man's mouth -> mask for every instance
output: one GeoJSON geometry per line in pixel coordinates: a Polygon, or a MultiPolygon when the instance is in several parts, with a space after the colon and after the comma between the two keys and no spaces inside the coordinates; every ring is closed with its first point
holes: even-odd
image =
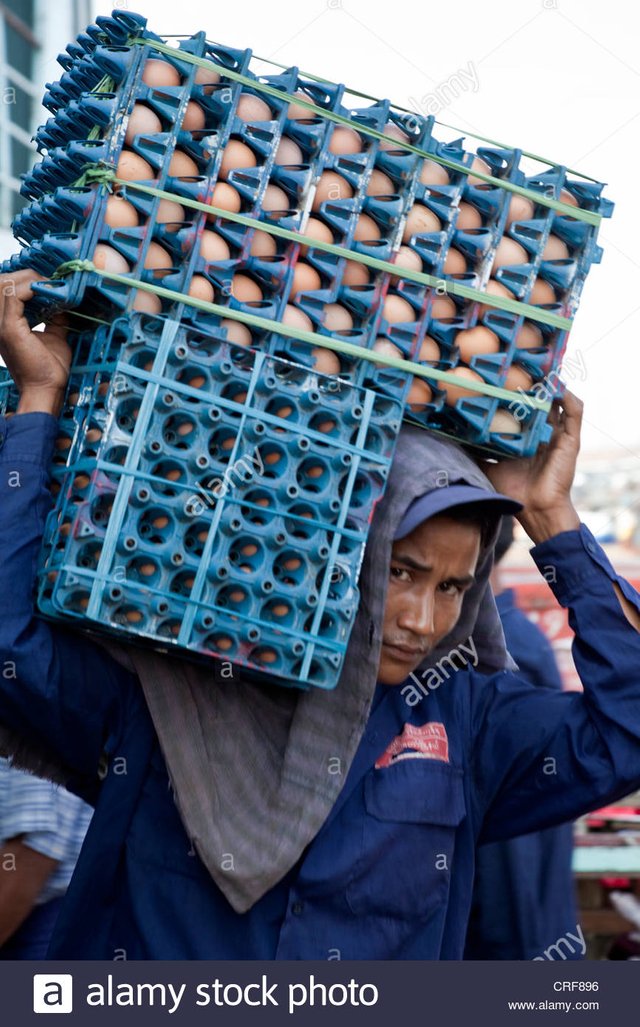
{"type": "Polygon", "coordinates": [[[415,663],[420,662],[427,654],[427,650],[419,649],[383,642],[384,647],[397,661],[404,662],[415,663]]]}

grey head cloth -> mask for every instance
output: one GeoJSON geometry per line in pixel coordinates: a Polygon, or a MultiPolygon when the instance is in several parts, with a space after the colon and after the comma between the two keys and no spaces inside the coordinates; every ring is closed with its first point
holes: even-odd
{"type": "MultiPolygon", "coordinates": [[[[209,873],[236,912],[246,912],[291,869],[322,826],[339,795],[365,727],[376,685],[392,540],[407,509],[416,498],[447,485],[465,484],[493,492],[488,479],[459,446],[414,426],[402,426],[386,490],[374,512],[359,581],[360,601],[337,688],[331,691],[259,685],[244,678],[240,667],[233,666],[233,677],[214,676],[211,668],[137,646],[99,640],[115,659],[138,675],[166,763],[176,804],[188,836],[209,873]],[[330,772],[338,765],[342,774],[330,772]]],[[[454,630],[418,669],[425,670],[473,632],[480,672],[490,673],[513,666],[505,646],[501,625],[488,582],[493,560],[493,539],[480,555],[475,584],[465,595],[461,616],[454,630]]],[[[41,759],[40,771],[54,777],[51,760],[41,759]]],[[[22,765],[33,764],[23,743],[20,759],[22,765]]],[[[9,744],[0,731],[0,748],[9,744]]]]}

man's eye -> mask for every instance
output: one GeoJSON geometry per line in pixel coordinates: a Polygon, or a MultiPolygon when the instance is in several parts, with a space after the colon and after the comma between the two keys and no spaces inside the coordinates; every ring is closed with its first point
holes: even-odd
{"type": "Polygon", "coordinates": [[[452,596],[460,594],[461,590],[460,586],[452,582],[446,581],[441,583],[440,587],[440,591],[452,596]]]}
{"type": "Polygon", "coordinates": [[[399,567],[393,567],[393,565],[390,569],[390,573],[391,577],[397,580],[407,582],[411,580],[410,573],[407,569],[399,567]],[[401,576],[405,575],[405,577],[401,576]]]}

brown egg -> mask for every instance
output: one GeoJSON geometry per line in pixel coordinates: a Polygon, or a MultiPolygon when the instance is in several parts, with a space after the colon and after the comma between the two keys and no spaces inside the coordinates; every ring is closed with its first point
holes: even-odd
{"type": "Polygon", "coordinates": [[[382,315],[391,324],[416,321],[416,312],[409,302],[402,297],[391,293],[387,295],[384,301],[382,315]]]}
{"type": "Polygon", "coordinates": [[[328,201],[335,202],[341,200],[348,199],[353,196],[353,190],[351,186],[344,177],[331,170],[327,170],[322,173],[318,182],[313,202],[312,209],[317,212],[323,202],[328,201]]]}
{"type": "Polygon", "coordinates": [[[373,168],[366,191],[366,195],[373,196],[384,196],[393,195],[398,191],[392,180],[387,174],[377,168],[373,168]]]}
{"type": "MultiPolygon", "coordinates": [[[[417,272],[422,272],[422,260],[417,252],[407,245],[401,245],[398,250],[392,262],[398,267],[417,272]]],[[[390,280],[391,284],[395,285],[400,280],[399,276],[391,276],[390,280]]]]}
{"type": "MultiPolygon", "coordinates": [[[[299,104],[290,103],[287,110],[287,117],[292,120],[308,120],[314,117],[314,112],[306,108],[299,104]]],[[[307,102],[316,106],[315,101],[303,91],[298,91],[293,95],[307,102]]]]}
{"type": "Polygon", "coordinates": [[[262,99],[251,93],[243,92],[239,98],[236,113],[239,118],[246,122],[272,121],[272,113],[267,103],[262,99]]]}
{"type": "Polygon", "coordinates": [[[189,101],[186,108],[182,124],[182,129],[189,132],[200,131],[204,129],[206,121],[205,117],[205,113],[202,107],[194,101],[189,101]]]}
{"type": "Polygon", "coordinates": [[[151,241],[148,248],[144,263],[145,269],[164,270],[171,269],[173,265],[172,258],[167,250],[154,241],[151,241]]]}
{"type": "Polygon", "coordinates": [[[437,343],[433,338],[427,335],[424,338],[416,359],[420,362],[437,363],[440,359],[441,354],[439,345],[437,343]]]}
{"type": "Polygon", "coordinates": [[[508,226],[515,222],[531,220],[534,216],[535,208],[533,202],[527,198],[514,193],[509,202],[506,224],[508,226]]]}
{"type": "Polygon", "coordinates": [[[145,64],[142,81],[153,88],[174,87],[180,85],[180,76],[177,70],[168,61],[160,59],[148,58],[145,64]]]}
{"type": "Polygon", "coordinates": [[[134,294],[135,297],[133,305],[133,309],[137,311],[153,314],[159,314],[162,308],[162,304],[160,298],[153,293],[138,289],[134,294]]]}
{"type": "Polygon", "coordinates": [[[522,325],[517,335],[515,342],[517,348],[524,349],[534,349],[542,347],[544,343],[541,330],[535,325],[530,322],[525,321],[522,325]]]}
{"type": "Polygon", "coordinates": [[[114,248],[102,243],[98,243],[95,247],[93,255],[93,262],[96,268],[117,274],[127,274],[130,270],[129,265],[123,256],[114,248]]]}
{"type": "Polygon", "coordinates": [[[510,412],[503,409],[498,409],[492,419],[488,430],[492,433],[515,435],[520,434],[522,430],[522,424],[510,412]]]}
{"type": "Polygon", "coordinates": [[[569,250],[566,243],[554,234],[550,234],[543,250],[542,257],[543,260],[565,260],[569,258],[569,250]]]}
{"type": "Polygon", "coordinates": [[[477,326],[458,332],[455,341],[459,349],[462,361],[468,364],[473,356],[481,354],[494,354],[499,352],[499,339],[497,335],[482,325],[477,326]]]}
{"type": "Polygon", "coordinates": [[[577,200],[569,190],[563,189],[560,194],[559,200],[564,203],[575,207],[579,207],[579,204],[577,200]]]}
{"type": "Polygon", "coordinates": [[[124,227],[137,227],[139,223],[138,213],[132,204],[117,195],[110,195],[107,200],[104,220],[106,225],[117,228],[124,227]]]}
{"type": "MultiPolygon", "coordinates": [[[[409,137],[393,122],[389,122],[384,126],[383,133],[384,135],[400,142],[409,143],[409,137]]],[[[379,149],[384,151],[401,149],[394,142],[385,140],[379,140],[379,149]]]]}
{"type": "Polygon", "coordinates": [[[262,202],[262,209],[265,211],[286,211],[291,209],[292,203],[287,193],[277,185],[270,184],[266,187],[262,202]]]}
{"type": "Polygon", "coordinates": [[[303,152],[299,145],[290,137],[283,135],[278,146],[274,159],[274,163],[278,165],[298,165],[303,163],[303,152]]]}
{"type": "Polygon", "coordinates": [[[349,155],[362,152],[363,148],[363,144],[361,138],[358,133],[354,130],[345,126],[335,125],[329,143],[329,152],[338,155],[349,155]]]}
{"type": "Polygon", "coordinates": [[[188,295],[194,298],[208,302],[213,302],[214,298],[214,289],[211,283],[201,275],[194,275],[189,286],[188,295]]]}
{"type": "Polygon", "coordinates": [[[208,262],[221,262],[230,259],[230,249],[228,243],[218,234],[210,230],[205,229],[202,234],[200,244],[200,255],[208,262]]]}
{"type": "Polygon", "coordinates": [[[479,211],[472,204],[462,201],[459,206],[458,216],[456,222],[456,228],[465,231],[478,229],[482,227],[482,218],[479,211]]]}
{"type": "Polygon", "coordinates": [[[257,163],[255,155],[251,148],[244,143],[236,139],[230,139],[224,149],[219,174],[220,178],[226,179],[230,171],[239,168],[246,168],[255,167],[257,163]]]}
{"type": "Polygon", "coordinates": [[[413,412],[418,413],[422,412],[428,404],[432,402],[433,396],[432,390],[428,383],[423,379],[414,376],[406,399],[406,403],[413,412]]]}
{"type": "MultiPolygon", "coordinates": [[[[219,182],[215,185],[210,202],[212,206],[235,213],[239,212],[241,208],[241,197],[237,190],[228,184],[223,182],[219,182]]],[[[213,214],[206,217],[214,219],[217,215],[213,214]]]]}
{"type": "Polygon", "coordinates": [[[328,303],[324,309],[324,326],[328,331],[342,332],[347,331],[353,328],[353,319],[351,314],[347,308],[337,303],[328,303]]]}
{"type": "MultiPolygon", "coordinates": [[[[478,157],[474,157],[471,168],[476,171],[487,175],[491,174],[490,166],[482,159],[478,157]]],[[[473,175],[468,175],[468,183],[471,185],[480,185],[485,184],[483,180],[473,175]]]]}
{"type": "Polygon", "coordinates": [[[155,178],[155,173],[150,164],[136,153],[130,150],[123,149],[119,158],[116,170],[116,174],[118,178],[129,181],[147,181],[155,178]]]}
{"type": "Polygon", "coordinates": [[[194,83],[203,87],[205,95],[210,95],[213,91],[213,87],[220,82],[220,76],[219,72],[213,69],[210,70],[199,66],[196,71],[194,83]]]}
{"type": "Polygon", "coordinates": [[[533,384],[533,379],[531,375],[526,372],[523,368],[518,365],[512,365],[507,372],[504,384],[504,388],[513,391],[521,389],[526,392],[530,390],[533,384]]]}
{"type": "Polygon", "coordinates": [[[370,216],[362,212],[358,217],[355,228],[353,238],[353,242],[368,242],[380,240],[381,233],[380,229],[376,221],[370,216]]]}
{"type": "Polygon", "coordinates": [[[446,168],[442,165],[432,160],[425,159],[422,164],[420,175],[420,183],[426,185],[447,185],[450,180],[449,174],[446,168]]]}
{"type": "Polygon", "coordinates": [[[239,302],[243,303],[260,302],[263,298],[263,294],[258,284],[251,277],[237,272],[233,277],[231,285],[231,295],[239,302]]]}
{"type": "Polygon", "coordinates": [[[277,243],[275,238],[266,231],[256,230],[253,235],[250,250],[251,256],[264,257],[270,257],[277,255],[277,243]]]}
{"type": "Polygon", "coordinates": [[[530,297],[529,296],[528,303],[535,306],[540,305],[548,305],[555,304],[557,301],[554,289],[548,282],[538,276],[534,282],[530,297]]]}
{"type": "MultiPolygon", "coordinates": [[[[372,347],[373,351],[383,354],[383,355],[398,358],[403,358],[403,354],[401,350],[387,339],[384,337],[378,337],[372,347]]],[[[375,365],[381,367],[386,367],[387,365],[379,361],[374,361],[375,365]]]]}
{"type": "Polygon", "coordinates": [[[450,247],[446,255],[443,267],[443,273],[449,275],[464,274],[467,269],[466,259],[462,253],[454,247],[450,247]]]}
{"type": "Polygon", "coordinates": [[[346,260],[342,276],[342,284],[351,287],[362,286],[368,284],[370,280],[369,272],[365,266],[356,260],[346,260]]]}
{"type": "Polygon", "coordinates": [[[291,304],[287,304],[283,312],[282,319],[283,324],[307,331],[313,331],[313,323],[306,313],[298,308],[291,304]]]}
{"type": "Polygon", "coordinates": [[[246,347],[251,346],[253,341],[251,333],[247,325],[232,319],[223,319],[221,322],[221,327],[226,329],[229,341],[241,346],[246,347]]]}
{"type": "MultiPolygon", "coordinates": [[[[515,298],[509,289],[494,279],[489,279],[485,287],[484,291],[489,295],[511,299],[515,298]]],[[[499,309],[485,304],[480,304],[478,311],[478,318],[483,317],[487,312],[499,309]]]]}
{"type": "Polygon", "coordinates": [[[505,235],[500,241],[497,247],[492,267],[494,269],[502,267],[527,263],[529,259],[528,254],[524,247],[515,240],[505,235]]]}
{"type": "Polygon", "coordinates": [[[292,281],[290,294],[292,298],[300,292],[306,292],[320,289],[322,284],[320,275],[312,266],[302,261],[298,261],[295,267],[292,281]]]}
{"type": "Polygon", "coordinates": [[[161,199],[158,206],[156,218],[157,223],[167,225],[167,231],[174,232],[180,229],[185,218],[185,211],[183,206],[178,203],[164,199],[161,199]]]}
{"type": "Polygon", "coordinates": [[[168,171],[170,175],[176,177],[195,177],[199,176],[199,170],[197,164],[190,156],[180,149],[176,149],[171,158],[168,171]]]}
{"type": "Polygon", "coordinates": [[[313,366],[315,371],[324,374],[339,374],[340,370],[340,363],[338,355],[332,350],[322,347],[314,347],[310,354],[313,359],[313,366]]]}
{"type": "Polygon", "coordinates": [[[449,296],[439,295],[435,295],[432,300],[431,311],[431,317],[439,320],[456,317],[456,307],[454,302],[449,296]]]}
{"type": "Polygon", "coordinates": [[[162,124],[160,118],[148,107],[141,103],[135,103],[127,122],[127,126],[125,134],[125,142],[131,145],[137,135],[145,135],[145,136],[158,134],[162,132],[162,124]]]}
{"type": "Polygon", "coordinates": [[[454,406],[459,398],[482,395],[478,391],[465,387],[464,382],[469,381],[483,383],[482,377],[470,368],[460,366],[453,369],[452,373],[459,379],[461,379],[460,383],[452,384],[443,381],[438,384],[442,388],[446,395],[445,401],[447,405],[454,406]]]}
{"type": "Polygon", "coordinates": [[[403,233],[403,240],[405,243],[410,241],[411,237],[416,234],[425,234],[437,232],[441,230],[441,224],[438,218],[429,208],[424,205],[416,202],[410,209],[407,215],[403,233]]]}
{"type": "MultiPolygon", "coordinates": [[[[333,235],[329,227],[323,221],[318,218],[310,217],[302,234],[312,237],[314,239],[331,244],[333,243],[333,235]]],[[[305,257],[309,247],[306,245],[301,245],[300,254],[305,257]]]]}

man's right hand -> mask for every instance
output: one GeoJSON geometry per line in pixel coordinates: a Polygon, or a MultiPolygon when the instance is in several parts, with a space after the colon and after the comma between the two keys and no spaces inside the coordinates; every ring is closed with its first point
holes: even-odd
{"type": "Polygon", "coordinates": [[[71,362],[71,351],[66,341],[67,327],[63,318],[53,318],[44,331],[33,332],[24,315],[24,305],[32,295],[31,283],[43,278],[30,270],[24,270],[0,276],[0,353],[15,382],[20,395],[17,413],[38,412],[50,413],[57,417],[61,410],[71,362]]]}

